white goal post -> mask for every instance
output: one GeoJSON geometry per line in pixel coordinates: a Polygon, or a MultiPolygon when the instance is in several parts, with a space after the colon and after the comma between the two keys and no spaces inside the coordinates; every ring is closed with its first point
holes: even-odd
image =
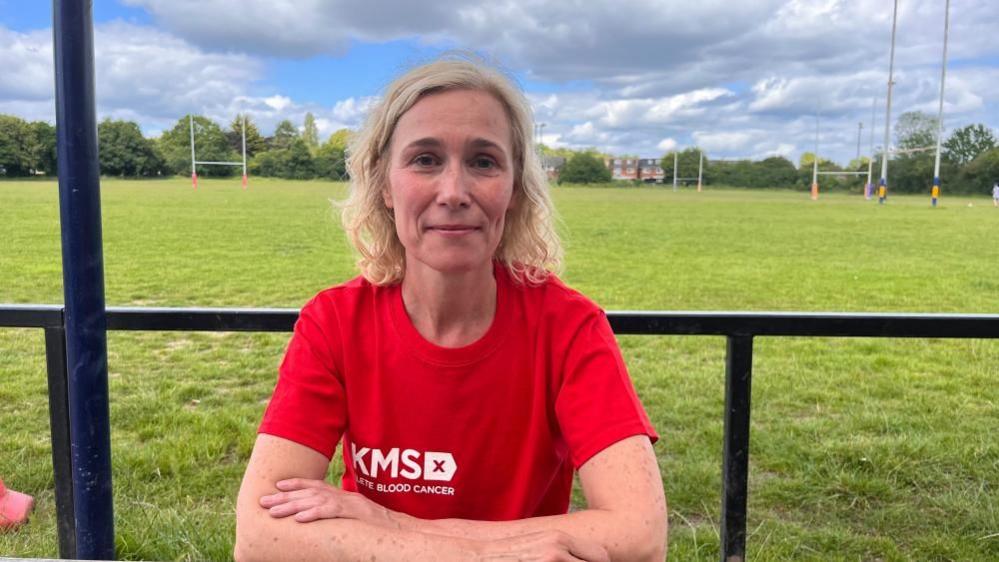
{"type": "Polygon", "coordinates": [[[245,191],[247,187],[246,143],[246,123],[245,114],[242,115],[242,125],[241,129],[242,135],[242,162],[200,161],[196,159],[195,138],[193,120],[193,114],[189,114],[190,142],[191,149],[192,173],[192,187],[197,190],[197,178],[196,165],[242,166],[242,186],[245,191]]]}

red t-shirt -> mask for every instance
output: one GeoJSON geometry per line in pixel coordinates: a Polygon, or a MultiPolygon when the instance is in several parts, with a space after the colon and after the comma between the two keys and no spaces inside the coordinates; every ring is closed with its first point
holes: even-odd
{"type": "Polygon", "coordinates": [[[607,319],[599,307],[552,276],[540,287],[515,284],[504,266],[493,269],[497,284],[496,315],[485,336],[462,348],[443,348],[425,340],[412,325],[404,306],[399,285],[377,287],[360,278],[321,292],[303,308],[279,372],[279,379],[259,431],[298,442],[331,458],[342,436],[345,466],[342,489],[359,492],[383,506],[425,519],[448,518],[507,520],[567,513],[574,469],[611,444],[635,434],[659,439],[636,395],[607,319]]]}

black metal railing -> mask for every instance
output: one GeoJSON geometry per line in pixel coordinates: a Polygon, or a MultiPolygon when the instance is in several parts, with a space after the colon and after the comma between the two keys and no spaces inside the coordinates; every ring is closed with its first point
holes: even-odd
{"type": "MultiPolygon", "coordinates": [[[[726,336],[727,343],[723,451],[722,455],[721,560],[725,562],[745,560],[753,338],[757,336],[870,337],[911,338],[962,338],[999,339],[999,315],[839,313],[638,312],[617,311],[607,313],[613,330],[619,335],[699,335],[726,336]]],[[[51,432],[60,557],[76,558],[76,546],[69,407],[64,308],[60,305],[0,305],[0,328],[41,328],[45,334],[51,432]]],[[[163,331],[291,332],[299,311],[287,309],[253,309],[107,308],[107,330],[163,331]]]]}

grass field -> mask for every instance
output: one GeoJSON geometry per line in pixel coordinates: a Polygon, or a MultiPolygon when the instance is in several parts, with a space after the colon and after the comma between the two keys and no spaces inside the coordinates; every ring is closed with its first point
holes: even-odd
{"type": "MultiPolygon", "coordinates": [[[[748,554],[750,560],[997,560],[999,547],[999,341],[758,338],[755,353],[748,554]]],[[[988,199],[945,198],[932,210],[927,197],[892,197],[887,206],[836,193],[811,203],[806,194],[777,191],[709,190],[700,194],[660,188],[559,188],[554,192],[568,246],[565,279],[607,309],[999,312],[999,212],[988,199]]],[[[234,526],[233,503],[260,416],[273,385],[287,334],[110,333],[109,359],[117,550],[121,559],[193,560],[230,558],[234,526]]],[[[111,305],[298,307],[318,290],[353,276],[352,259],[328,201],[343,196],[343,184],[252,180],[245,193],[237,181],[204,181],[196,192],[183,180],[102,183],[107,304],[111,305]]],[[[663,439],[656,446],[670,504],[671,560],[717,560],[724,345],[723,338],[630,336],[619,338],[635,384],[663,439]]],[[[16,533],[0,534],[0,555],[54,557],[57,553],[42,333],[38,330],[0,330],[0,474],[12,488],[35,495],[39,506],[30,524],[16,533]]],[[[54,182],[0,182],[0,303],[57,303],[62,301],[57,191],[54,182]]]]}

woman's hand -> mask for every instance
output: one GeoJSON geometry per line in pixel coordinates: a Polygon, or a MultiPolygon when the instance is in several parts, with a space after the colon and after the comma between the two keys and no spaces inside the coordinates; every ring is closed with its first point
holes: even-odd
{"type": "Polygon", "coordinates": [[[322,519],[342,518],[359,520],[372,524],[390,527],[398,527],[391,517],[391,511],[381,506],[359,493],[344,491],[324,481],[299,478],[277,481],[276,486],[281,492],[260,497],[259,503],[273,517],[278,518],[294,516],[295,521],[304,523],[322,519]]]}
{"type": "Polygon", "coordinates": [[[477,560],[491,561],[581,562],[610,562],[609,555],[603,546],[592,541],[581,539],[560,531],[540,531],[534,533],[489,541],[481,546],[477,560]]]}

